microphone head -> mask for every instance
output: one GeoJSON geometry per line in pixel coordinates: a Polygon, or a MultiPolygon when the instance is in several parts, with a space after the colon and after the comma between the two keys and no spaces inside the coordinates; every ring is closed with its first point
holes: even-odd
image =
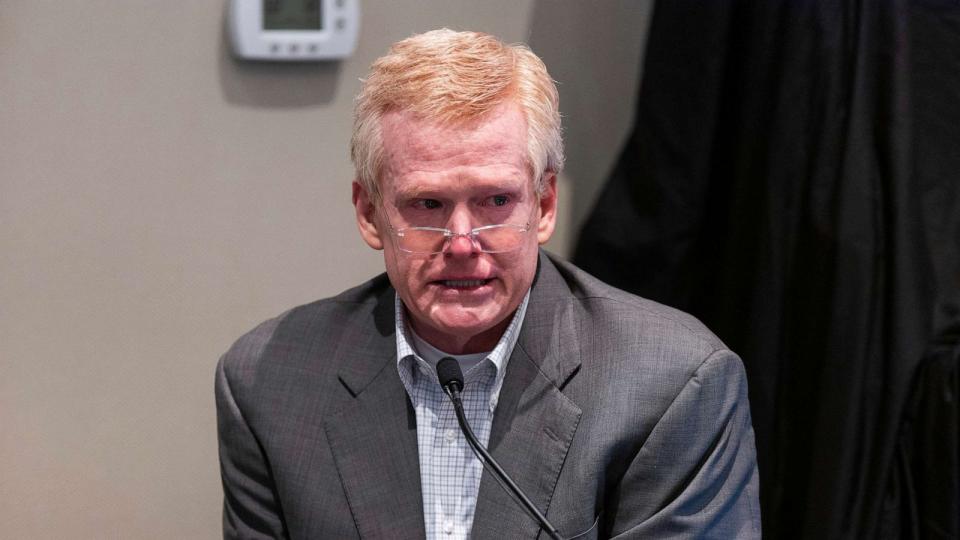
{"type": "Polygon", "coordinates": [[[439,382],[442,387],[446,388],[453,385],[459,392],[463,389],[463,375],[459,364],[454,358],[448,357],[443,357],[437,364],[436,369],[439,382]]]}

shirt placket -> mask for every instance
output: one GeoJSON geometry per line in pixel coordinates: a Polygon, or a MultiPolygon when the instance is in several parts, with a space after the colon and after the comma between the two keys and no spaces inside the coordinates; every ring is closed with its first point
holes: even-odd
{"type": "Polygon", "coordinates": [[[438,412],[438,428],[435,433],[433,447],[435,451],[434,470],[436,477],[442,480],[439,487],[440,495],[440,511],[437,517],[437,531],[445,538],[465,538],[464,517],[461,495],[465,479],[463,474],[465,470],[461,444],[461,436],[453,407],[449,400],[444,399],[435,404],[438,412]]]}

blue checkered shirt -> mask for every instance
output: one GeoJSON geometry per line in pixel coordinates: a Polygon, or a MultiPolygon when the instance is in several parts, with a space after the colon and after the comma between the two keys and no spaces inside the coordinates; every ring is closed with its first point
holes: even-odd
{"type": "Polygon", "coordinates": [[[494,350],[488,353],[461,357],[444,353],[427,344],[410,330],[405,322],[403,305],[398,296],[395,301],[395,313],[399,375],[416,412],[417,434],[426,539],[468,539],[470,535],[483,467],[471,450],[459,429],[453,406],[439,385],[435,369],[436,362],[444,356],[452,356],[465,364],[476,363],[465,372],[462,399],[467,420],[483,445],[488,445],[493,417],[507,364],[517,340],[529,299],[529,290],[494,350]]]}

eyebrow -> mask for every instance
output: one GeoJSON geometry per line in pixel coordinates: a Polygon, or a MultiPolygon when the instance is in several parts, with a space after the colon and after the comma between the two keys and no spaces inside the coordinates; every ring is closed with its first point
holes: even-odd
{"type": "MultiPolygon", "coordinates": [[[[516,193],[523,192],[526,185],[530,180],[526,178],[521,178],[516,174],[488,179],[475,177],[464,191],[475,192],[479,191],[493,193],[499,192],[516,193]]],[[[411,185],[403,188],[394,188],[396,197],[404,199],[424,197],[445,197],[458,190],[455,186],[451,187],[447,182],[439,181],[435,183],[423,182],[415,182],[411,185]]]]}

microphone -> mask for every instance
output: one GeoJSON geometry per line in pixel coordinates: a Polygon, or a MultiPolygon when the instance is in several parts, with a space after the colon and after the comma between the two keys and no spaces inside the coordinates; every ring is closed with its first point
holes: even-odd
{"type": "Polygon", "coordinates": [[[467,422],[460,395],[464,385],[462,371],[457,361],[450,357],[444,357],[438,363],[436,367],[439,382],[453,404],[459,425],[471,448],[481,462],[499,481],[501,487],[506,487],[508,493],[512,492],[516,500],[519,500],[528,513],[537,520],[550,537],[555,540],[563,540],[558,531],[536,507],[489,453],[478,440],[467,422]]]}
{"type": "Polygon", "coordinates": [[[439,382],[444,390],[450,398],[459,401],[459,394],[462,390],[464,384],[462,372],[458,362],[448,356],[443,358],[437,363],[436,368],[439,382]]]}

